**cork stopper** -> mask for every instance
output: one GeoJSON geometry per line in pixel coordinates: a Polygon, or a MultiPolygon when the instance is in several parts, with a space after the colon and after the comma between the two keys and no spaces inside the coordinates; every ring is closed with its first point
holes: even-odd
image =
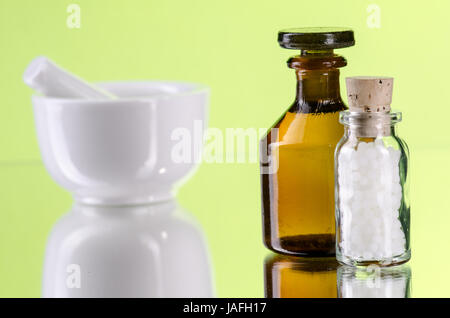
{"type": "Polygon", "coordinates": [[[390,112],[390,106],[392,101],[393,81],[393,77],[377,77],[358,76],[354,77],[347,77],[346,79],[347,93],[349,109],[352,112],[362,112],[373,113],[377,112],[386,113],[390,112]]]}

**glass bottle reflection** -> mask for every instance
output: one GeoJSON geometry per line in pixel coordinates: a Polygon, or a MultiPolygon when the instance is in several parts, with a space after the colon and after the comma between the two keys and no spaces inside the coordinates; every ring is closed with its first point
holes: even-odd
{"type": "Polygon", "coordinates": [[[273,254],[267,256],[264,262],[265,290],[265,296],[269,298],[391,298],[411,298],[411,267],[407,264],[389,267],[380,267],[376,265],[370,265],[366,267],[353,267],[345,265],[340,266],[333,257],[313,258],[305,258],[273,254]]]}
{"type": "Polygon", "coordinates": [[[338,280],[338,298],[407,298],[411,297],[411,269],[409,265],[405,264],[400,266],[386,267],[380,267],[375,265],[371,265],[366,267],[353,267],[344,265],[339,267],[337,272],[338,280]]]}
{"type": "Polygon", "coordinates": [[[265,258],[265,296],[269,298],[337,298],[336,279],[336,271],[338,264],[334,257],[312,258],[303,258],[272,254],[265,258]]]}

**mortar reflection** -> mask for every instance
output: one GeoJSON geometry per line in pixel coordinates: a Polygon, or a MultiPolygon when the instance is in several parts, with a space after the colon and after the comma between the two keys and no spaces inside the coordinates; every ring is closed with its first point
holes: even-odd
{"type": "Polygon", "coordinates": [[[76,203],[70,212],[57,223],[51,234],[47,245],[44,270],[43,289],[43,297],[213,297],[214,293],[209,253],[203,231],[187,211],[180,207],[174,199],[157,204],[134,206],[95,206],[76,203]]]}

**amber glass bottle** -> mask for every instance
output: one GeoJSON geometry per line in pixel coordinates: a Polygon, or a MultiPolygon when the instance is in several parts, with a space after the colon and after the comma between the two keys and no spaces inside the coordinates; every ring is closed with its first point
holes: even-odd
{"type": "Polygon", "coordinates": [[[341,56],[334,54],[334,49],[354,45],[353,31],[344,29],[313,28],[315,29],[293,29],[280,32],[278,40],[282,47],[301,50],[300,55],[288,59],[288,66],[296,71],[297,79],[297,93],[294,103],[261,141],[261,165],[263,232],[265,245],[270,249],[277,252],[294,255],[314,256],[333,255],[335,251],[334,182],[334,149],[343,134],[343,129],[338,121],[339,112],[347,108],[341,98],[339,80],[339,68],[346,65],[346,60],[341,56]]]}
{"type": "Polygon", "coordinates": [[[266,258],[264,267],[265,279],[265,296],[268,298],[337,298],[337,273],[338,263],[334,257],[309,258],[295,257],[274,254],[266,258]]]}

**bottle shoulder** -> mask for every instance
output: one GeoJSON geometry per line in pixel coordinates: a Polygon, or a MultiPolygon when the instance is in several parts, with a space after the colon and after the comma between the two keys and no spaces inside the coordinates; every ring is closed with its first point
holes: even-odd
{"type": "Polygon", "coordinates": [[[272,127],[268,136],[270,143],[278,143],[285,146],[292,144],[297,144],[324,146],[332,146],[334,147],[344,134],[343,126],[339,122],[339,112],[319,113],[303,113],[287,111],[277,123],[277,124],[272,127]]]}
{"type": "Polygon", "coordinates": [[[347,107],[344,102],[340,99],[335,99],[317,100],[311,101],[300,99],[294,102],[290,107],[288,111],[294,113],[316,114],[320,114],[333,113],[343,111],[347,109],[347,107]]]}

